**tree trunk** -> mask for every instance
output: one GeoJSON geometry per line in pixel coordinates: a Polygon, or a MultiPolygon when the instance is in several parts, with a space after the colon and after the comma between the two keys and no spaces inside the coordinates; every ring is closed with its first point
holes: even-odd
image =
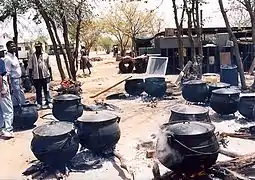
{"type": "Polygon", "coordinates": [[[196,25],[197,23],[196,28],[197,33],[198,45],[198,54],[200,58],[198,59],[201,60],[197,63],[199,63],[200,70],[199,75],[200,78],[202,78],[202,75],[203,71],[202,73],[203,59],[203,53],[202,40],[201,36],[202,38],[202,33],[201,29],[202,29],[200,21],[200,17],[199,4],[199,0],[196,0],[195,6],[196,18],[196,25]]]}
{"type": "Polygon", "coordinates": [[[73,80],[76,81],[76,68],[75,68],[76,66],[74,58],[72,55],[71,51],[70,46],[68,35],[68,28],[66,18],[64,14],[63,13],[62,20],[63,32],[63,36],[65,44],[66,53],[69,61],[70,70],[72,75],[73,80]]]}
{"type": "MultiPolygon", "coordinates": [[[[81,14],[82,13],[80,5],[82,4],[79,4],[76,9],[75,12],[78,20],[76,28],[75,46],[74,53],[74,59],[76,63],[76,74],[78,70],[78,51],[80,39],[80,35],[81,25],[82,21],[81,14]]],[[[83,3],[84,2],[83,0],[79,3],[83,3]]]]}
{"type": "Polygon", "coordinates": [[[49,34],[52,42],[53,43],[53,47],[56,58],[58,69],[60,73],[61,79],[64,80],[66,78],[65,73],[63,69],[60,56],[57,48],[57,44],[52,30],[51,27],[50,20],[49,20],[50,18],[44,10],[40,1],[38,0],[36,0],[34,1],[36,6],[37,6],[39,12],[42,16],[44,20],[49,34]]]}
{"type": "Polygon", "coordinates": [[[174,13],[175,24],[177,29],[177,34],[176,34],[178,41],[178,47],[179,61],[179,65],[180,69],[183,69],[184,67],[184,55],[183,50],[184,50],[182,38],[182,27],[183,29],[182,25],[185,9],[186,8],[183,8],[182,13],[181,20],[179,21],[181,21],[179,24],[178,15],[177,8],[175,0],[172,0],[174,13]]]}
{"type": "Polygon", "coordinates": [[[13,27],[14,35],[13,40],[17,47],[16,50],[16,57],[18,58],[19,57],[18,54],[18,35],[17,20],[17,13],[15,8],[12,17],[13,15],[13,27]]]}
{"type": "Polygon", "coordinates": [[[237,40],[231,28],[226,12],[224,8],[224,6],[222,0],[218,0],[218,1],[222,15],[226,25],[229,35],[231,36],[234,43],[234,49],[236,54],[236,58],[238,69],[240,76],[241,81],[242,89],[247,89],[246,83],[245,80],[244,72],[242,67],[241,56],[240,58],[240,53],[237,40]]]}
{"type": "Polygon", "coordinates": [[[55,23],[51,18],[50,20],[51,24],[56,38],[58,45],[60,49],[60,51],[63,55],[64,61],[68,75],[69,79],[73,79],[70,70],[67,57],[66,56],[65,52],[62,46],[61,41],[58,35],[57,30],[55,23]]]}
{"type": "Polygon", "coordinates": [[[192,34],[192,11],[191,11],[187,9],[186,12],[187,12],[188,20],[188,33],[189,39],[191,46],[191,54],[192,62],[196,61],[195,60],[196,52],[194,40],[192,34]]]}

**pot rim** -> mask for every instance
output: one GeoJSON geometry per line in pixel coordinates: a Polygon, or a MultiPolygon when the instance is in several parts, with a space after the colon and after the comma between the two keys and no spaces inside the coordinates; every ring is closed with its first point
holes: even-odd
{"type": "Polygon", "coordinates": [[[102,123],[107,122],[114,121],[118,122],[120,119],[120,117],[112,113],[104,111],[103,113],[103,111],[99,112],[95,111],[90,111],[85,113],[75,121],[77,122],[75,123],[94,123],[94,124],[98,123],[102,123]]]}
{"type": "Polygon", "coordinates": [[[219,89],[214,90],[213,89],[212,94],[221,95],[240,95],[241,91],[237,89],[227,88],[221,88],[219,89]]]}
{"type": "Polygon", "coordinates": [[[206,85],[206,82],[202,81],[204,80],[198,79],[196,80],[191,80],[181,83],[184,85],[206,85]]]}
{"type": "Polygon", "coordinates": [[[81,97],[76,95],[70,94],[60,94],[62,95],[58,95],[53,97],[53,101],[72,101],[81,100],[81,97]],[[65,98],[66,96],[66,100],[65,98]]]}
{"type": "Polygon", "coordinates": [[[172,112],[180,114],[192,115],[196,115],[209,113],[209,109],[204,107],[193,105],[188,105],[179,104],[172,106],[171,109],[172,112]],[[184,112],[186,113],[178,112],[180,111],[173,109],[176,107],[182,107],[180,106],[192,107],[197,108],[201,108],[201,111],[203,108],[203,112],[193,112],[195,111],[191,112],[184,112]]]}
{"type": "Polygon", "coordinates": [[[57,137],[61,136],[66,135],[75,130],[74,125],[73,123],[69,122],[54,121],[50,122],[50,123],[39,126],[33,129],[32,133],[34,136],[45,137],[43,138],[50,137],[57,137]],[[71,130],[66,130],[68,131],[64,132],[54,135],[40,135],[42,134],[35,132],[37,131],[41,131],[39,130],[44,128],[44,129],[48,128],[46,127],[53,124],[57,124],[55,123],[69,124],[70,126],[70,128],[72,125],[72,128],[69,129],[71,130]]]}
{"type": "Polygon", "coordinates": [[[208,134],[214,133],[216,126],[209,122],[191,121],[187,120],[180,120],[178,121],[174,121],[166,123],[164,123],[164,124],[160,126],[161,131],[166,131],[168,126],[173,124],[182,123],[182,124],[185,123],[193,123],[202,124],[206,124],[210,126],[211,126],[211,130],[210,131],[201,133],[188,135],[189,134],[183,135],[185,134],[173,134],[174,136],[179,137],[195,137],[203,135],[208,134]]]}
{"type": "Polygon", "coordinates": [[[209,88],[210,87],[217,88],[229,88],[231,85],[227,83],[218,82],[216,83],[208,83],[209,88]],[[221,86],[216,86],[218,85],[223,85],[221,86]]]}

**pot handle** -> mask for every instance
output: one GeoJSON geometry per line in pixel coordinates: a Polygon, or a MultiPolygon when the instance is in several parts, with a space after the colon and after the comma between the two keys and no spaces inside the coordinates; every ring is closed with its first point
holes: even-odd
{"type": "Polygon", "coordinates": [[[117,116],[117,123],[120,123],[121,117],[117,116]]]}
{"type": "Polygon", "coordinates": [[[217,153],[218,151],[210,153],[207,153],[194,150],[188,147],[176,139],[173,134],[169,134],[168,132],[168,142],[171,143],[171,141],[174,141],[184,148],[190,151],[190,152],[202,155],[211,155],[217,153]]]}

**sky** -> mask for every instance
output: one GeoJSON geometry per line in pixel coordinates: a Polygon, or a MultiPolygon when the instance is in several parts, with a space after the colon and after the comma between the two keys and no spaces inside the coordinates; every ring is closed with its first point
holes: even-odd
{"type": "MultiPolygon", "coordinates": [[[[32,17],[33,12],[29,12],[24,16],[18,18],[20,23],[19,23],[18,27],[20,35],[20,39],[22,39],[22,41],[26,41],[30,39],[35,39],[39,36],[43,36],[46,35],[47,37],[47,31],[44,24],[36,25],[32,20],[33,15],[32,17]]],[[[170,27],[174,28],[175,27],[174,18],[172,7],[172,1],[170,0],[147,0],[149,1],[145,4],[146,3],[141,3],[141,8],[143,9],[147,9],[151,10],[154,9],[159,6],[158,10],[157,10],[159,15],[164,19],[166,27],[170,27]]],[[[225,23],[224,22],[221,14],[219,10],[218,1],[216,0],[208,0],[209,3],[203,6],[203,16],[205,20],[204,28],[205,27],[225,27],[225,23]]],[[[12,38],[12,23],[10,20],[2,24],[0,21],[0,37],[2,33],[6,33],[9,34],[12,38]]],[[[98,2],[100,3],[96,3],[95,8],[96,6],[96,12],[100,13],[106,10],[109,3],[105,2],[98,2]]],[[[228,0],[224,0],[225,3],[228,0]]]]}

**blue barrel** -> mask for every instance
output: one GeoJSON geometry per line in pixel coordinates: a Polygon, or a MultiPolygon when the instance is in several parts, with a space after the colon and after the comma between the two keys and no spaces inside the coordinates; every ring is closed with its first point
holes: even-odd
{"type": "Polygon", "coordinates": [[[220,81],[224,83],[230,84],[232,86],[238,86],[238,73],[237,66],[235,65],[222,65],[221,68],[220,81]]]}

